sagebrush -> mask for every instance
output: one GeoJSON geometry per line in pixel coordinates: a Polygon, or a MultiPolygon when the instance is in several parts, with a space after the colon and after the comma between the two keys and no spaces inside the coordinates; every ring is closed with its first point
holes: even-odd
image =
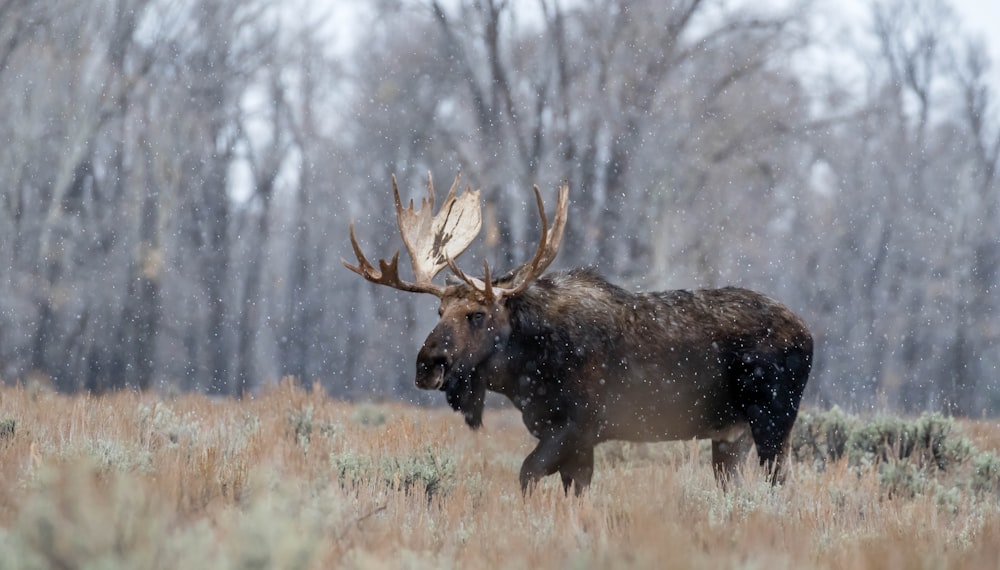
{"type": "Polygon", "coordinates": [[[521,457],[534,443],[509,409],[486,413],[484,430],[472,434],[453,412],[391,404],[350,404],[329,400],[323,393],[285,383],[252,399],[216,401],[194,395],[163,399],[153,394],[121,393],[100,397],[29,393],[17,387],[0,390],[0,569],[75,567],[88,568],[463,568],[467,567],[678,568],[1000,568],[1000,426],[990,421],[963,421],[937,415],[857,417],[837,410],[803,412],[796,427],[789,481],[773,489],[751,461],[741,473],[741,483],[724,492],[713,479],[708,446],[697,442],[651,444],[614,443],[598,447],[599,470],[587,495],[568,498],[554,477],[524,498],[515,477],[521,457]]]}

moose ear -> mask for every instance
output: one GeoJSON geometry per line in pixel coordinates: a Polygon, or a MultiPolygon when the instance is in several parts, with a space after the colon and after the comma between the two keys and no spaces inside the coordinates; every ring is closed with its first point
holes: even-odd
{"type": "Polygon", "coordinates": [[[454,410],[463,414],[464,420],[471,429],[475,430],[482,426],[482,417],[484,409],[486,388],[482,381],[462,379],[448,384],[444,388],[447,401],[454,410]]]}

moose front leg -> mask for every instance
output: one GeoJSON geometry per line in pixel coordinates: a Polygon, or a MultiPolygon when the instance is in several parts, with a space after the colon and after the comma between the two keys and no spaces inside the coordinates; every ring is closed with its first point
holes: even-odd
{"type": "Polygon", "coordinates": [[[586,445],[582,445],[566,459],[560,468],[560,472],[565,492],[568,496],[570,487],[575,483],[575,492],[576,496],[580,496],[589,485],[593,474],[594,456],[594,451],[593,446],[586,445]]]}
{"type": "Polygon", "coordinates": [[[575,482],[578,496],[589,485],[593,470],[593,445],[584,439],[575,425],[570,424],[544,431],[536,448],[525,458],[520,471],[520,482],[522,490],[525,494],[543,477],[560,472],[565,492],[575,482]]]}

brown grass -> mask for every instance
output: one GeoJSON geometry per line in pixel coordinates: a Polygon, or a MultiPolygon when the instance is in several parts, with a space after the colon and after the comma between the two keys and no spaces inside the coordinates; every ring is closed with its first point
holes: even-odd
{"type": "Polygon", "coordinates": [[[557,477],[548,478],[532,496],[523,499],[517,484],[518,465],[533,443],[514,411],[488,412],[482,432],[470,432],[455,413],[389,404],[346,404],[286,383],[247,401],[215,401],[193,395],[164,400],[152,394],[121,393],[102,397],[71,397],[15,387],[0,391],[0,568],[647,568],[766,568],[771,569],[1000,568],[1000,503],[992,475],[981,473],[1000,439],[996,422],[961,422],[950,436],[974,447],[943,470],[919,458],[879,459],[857,455],[833,461],[798,461],[786,486],[771,489],[756,469],[746,468],[741,486],[725,493],[714,483],[704,444],[694,442],[648,445],[610,444],[600,447],[593,487],[583,498],[564,497],[557,477]]]}

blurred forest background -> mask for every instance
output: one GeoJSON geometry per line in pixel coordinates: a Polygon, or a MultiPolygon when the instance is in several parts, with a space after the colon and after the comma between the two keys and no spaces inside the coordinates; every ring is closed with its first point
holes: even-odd
{"type": "Polygon", "coordinates": [[[629,289],[697,288],[736,284],[771,294],[804,316],[817,337],[817,356],[806,404],[854,409],[937,410],[966,415],[1000,414],[1000,218],[998,75],[981,40],[968,33],[946,0],[885,0],[844,22],[824,3],[773,4],[730,0],[385,0],[352,3],[351,22],[330,5],[262,0],[0,0],[0,378],[9,383],[41,377],[65,391],[152,388],[239,395],[286,375],[322,383],[334,397],[439,401],[412,386],[414,355],[436,319],[436,299],[373,286],[343,268],[351,218],[368,255],[387,258],[398,247],[389,176],[396,173],[405,196],[421,197],[429,170],[443,193],[457,170],[485,196],[485,233],[461,264],[474,271],[485,257],[500,271],[528,258],[536,243],[539,222],[530,188],[537,183],[551,205],[560,179],[571,183],[570,225],[555,268],[589,265],[629,289]]]}

